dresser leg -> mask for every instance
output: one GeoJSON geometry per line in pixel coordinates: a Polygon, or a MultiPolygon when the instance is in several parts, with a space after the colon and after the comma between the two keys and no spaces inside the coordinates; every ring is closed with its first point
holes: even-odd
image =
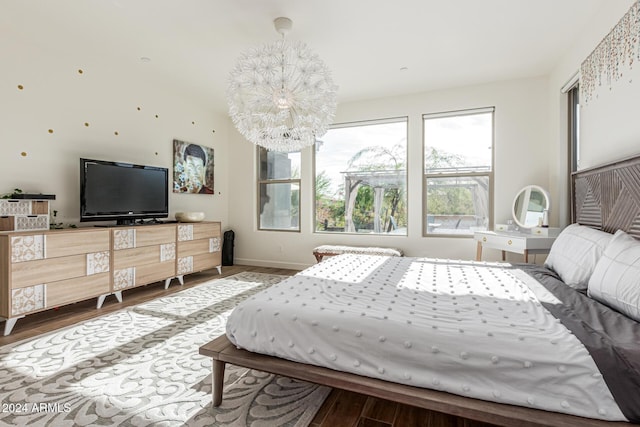
{"type": "Polygon", "coordinates": [[[116,296],[116,297],[119,303],[121,303],[123,301],[122,298],[122,291],[118,291],[113,294],[116,296]]]}
{"type": "Polygon", "coordinates": [[[172,279],[173,278],[167,278],[166,280],[165,278],[165,283],[164,288],[165,290],[168,289],[169,286],[172,279]]]}
{"type": "Polygon", "coordinates": [[[97,299],[96,309],[100,309],[102,306],[106,298],[109,294],[102,294],[104,295],[100,295],[97,299]]]}
{"type": "Polygon", "coordinates": [[[216,268],[218,272],[219,276],[220,275],[222,274],[221,267],[222,266],[217,266],[216,268]]]}
{"type": "MultiPolygon", "coordinates": [[[[482,244],[481,242],[477,242],[477,248],[476,257],[476,261],[481,261],[482,257],[482,244]]],[[[321,258],[320,259],[318,262],[320,262],[321,258]]],[[[318,256],[315,257],[318,258],[318,256]]]]}
{"type": "Polygon", "coordinates": [[[180,275],[178,276],[177,277],[177,278],[181,286],[185,285],[184,284],[184,275],[180,275]]]}
{"type": "Polygon", "coordinates": [[[7,319],[6,320],[4,331],[4,336],[6,336],[10,334],[17,321],[18,320],[24,317],[25,316],[20,316],[16,317],[7,319]]]}
{"type": "Polygon", "coordinates": [[[503,250],[501,255],[502,255],[502,260],[503,262],[506,261],[506,251],[503,250]]]}
{"type": "Polygon", "coordinates": [[[524,259],[525,263],[526,263],[530,262],[528,260],[528,251],[526,248],[524,251],[524,259]]]}

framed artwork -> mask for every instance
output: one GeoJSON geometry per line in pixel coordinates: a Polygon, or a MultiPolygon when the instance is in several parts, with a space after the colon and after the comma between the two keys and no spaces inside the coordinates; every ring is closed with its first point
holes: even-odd
{"type": "Polygon", "coordinates": [[[212,148],[191,143],[181,141],[173,139],[174,155],[173,186],[173,192],[178,193],[214,194],[214,151],[212,148]]]}

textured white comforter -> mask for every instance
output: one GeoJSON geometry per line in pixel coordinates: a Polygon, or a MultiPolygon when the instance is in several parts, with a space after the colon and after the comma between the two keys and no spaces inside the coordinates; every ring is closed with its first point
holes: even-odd
{"type": "Polygon", "coordinates": [[[246,350],[399,383],[445,391],[469,397],[607,420],[625,420],[589,354],[582,344],[541,305],[540,301],[553,302],[556,298],[523,271],[503,267],[507,264],[359,255],[340,255],[326,260],[264,291],[240,304],[227,321],[227,334],[233,343],[246,350]]]}

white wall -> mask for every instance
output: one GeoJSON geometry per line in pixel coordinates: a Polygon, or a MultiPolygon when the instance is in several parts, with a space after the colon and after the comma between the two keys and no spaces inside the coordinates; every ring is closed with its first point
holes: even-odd
{"type": "Polygon", "coordinates": [[[79,52],[78,57],[65,57],[58,52],[37,46],[21,44],[20,38],[4,37],[0,47],[0,55],[3,59],[0,71],[0,109],[2,153],[0,172],[0,194],[10,193],[15,187],[27,192],[56,194],[52,208],[58,211],[57,221],[68,224],[79,222],[79,158],[83,157],[155,165],[172,169],[173,138],[212,147],[215,151],[215,196],[170,193],[170,215],[178,211],[193,210],[205,212],[207,219],[227,221],[228,190],[227,153],[228,123],[225,116],[215,114],[209,106],[192,101],[171,87],[171,81],[160,78],[152,63],[125,64],[121,68],[117,64],[103,63],[89,52],[79,52]]]}
{"type": "MultiPolygon", "coordinates": [[[[230,133],[230,180],[232,192],[229,196],[229,226],[236,232],[235,251],[236,263],[301,268],[315,263],[311,249],[321,244],[344,244],[398,247],[404,250],[406,255],[474,259],[476,246],[471,238],[422,237],[422,114],[428,113],[495,106],[495,219],[499,222],[510,218],[510,207],[517,190],[526,185],[534,183],[548,188],[549,167],[548,87],[546,78],[535,78],[366,101],[339,105],[335,123],[405,116],[409,116],[408,159],[408,236],[386,236],[327,234],[313,233],[312,191],[313,185],[311,148],[302,152],[301,233],[258,231],[256,225],[255,147],[244,139],[233,129],[230,133]]],[[[497,259],[498,251],[486,250],[486,258],[497,259]]],[[[514,260],[520,261],[522,257],[515,256],[514,260]]]]}
{"type": "MultiPolygon", "coordinates": [[[[586,105],[581,105],[581,138],[580,169],[595,166],[634,155],[640,155],[640,102],[640,62],[636,58],[633,70],[625,70],[624,78],[612,84],[611,89],[606,84],[597,90],[598,97],[586,105]]],[[[549,78],[549,105],[551,156],[555,161],[550,170],[550,188],[553,198],[560,201],[559,209],[550,211],[552,220],[565,226],[569,220],[569,200],[567,138],[567,96],[561,93],[561,88],[571,76],[578,72],[581,64],[618,22],[636,0],[621,0],[608,3],[600,10],[571,48],[559,61],[549,78]]]]}

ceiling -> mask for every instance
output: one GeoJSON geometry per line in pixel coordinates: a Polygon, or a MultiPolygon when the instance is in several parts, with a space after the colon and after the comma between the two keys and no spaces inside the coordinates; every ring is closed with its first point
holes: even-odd
{"type": "Polygon", "coordinates": [[[128,68],[144,68],[156,76],[168,79],[181,90],[211,105],[215,110],[226,111],[225,91],[229,74],[239,54],[251,47],[279,39],[271,21],[280,15],[293,19],[293,29],[288,38],[303,41],[325,61],[339,87],[338,101],[345,102],[512,79],[540,76],[549,73],[607,0],[310,0],[3,0],[0,6],[0,21],[4,35],[10,34],[13,43],[23,47],[24,52],[46,49],[77,63],[102,63],[124,74],[128,68]]]}

